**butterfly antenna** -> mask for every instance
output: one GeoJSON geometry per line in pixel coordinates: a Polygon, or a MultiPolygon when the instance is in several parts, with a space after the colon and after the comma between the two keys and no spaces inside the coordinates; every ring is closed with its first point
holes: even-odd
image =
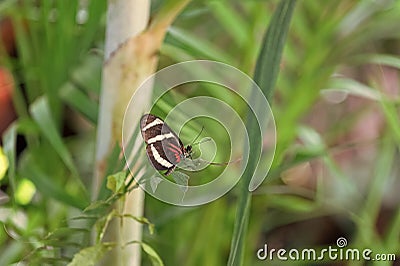
{"type": "MultiPolygon", "coordinates": [[[[192,146],[196,144],[193,143],[199,138],[204,129],[204,126],[202,126],[202,128],[198,135],[197,135],[191,143],[190,145],[192,146]]],[[[197,143],[196,145],[199,144],[201,143],[197,143]]]]}

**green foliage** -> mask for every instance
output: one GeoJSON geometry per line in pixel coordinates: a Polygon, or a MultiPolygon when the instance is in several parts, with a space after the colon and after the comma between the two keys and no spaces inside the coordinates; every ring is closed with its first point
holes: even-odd
{"type": "Polygon", "coordinates": [[[114,193],[121,193],[125,186],[124,187],[124,183],[127,175],[126,171],[122,171],[124,172],[119,172],[113,175],[108,176],[107,178],[107,182],[106,187],[114,193]]]}
{"type": "MultiPolygon", "coordinates": [[[[254,80],[259,86],[266,98],[270,99],[276,82],[279,68],[280,60],[289,26],[296,1],[290,1],[282,0],[278,6],[272,18],[269,26],[262,43],[262,47],[258,58],[254,76],[254,80]]],[[[243,252],[245,245],[245,238],[249,220],[251,201],[251,193],[249,190],[250,181],[254,173],[258,159],[260,156],[259,147],[262,146],[258,123],[256,118],[253,113],[249,110],[246,123],[246,127],[249,133],[250,147],[250,152],[249,161],[247,165],[240,184],[241,188],[237,213],[228,265],[243,265],[243,252]]],[[[261,106],[257,99],[253,97],[252,108],[266,108],[261,106]]],[[[259,88],[252,88],[255,90],[259,88]]]]}
{"type": "Polygon", "coordinates": [[[143,251],[147,254],[150,259],[152,265],[155,266],[164,266],[164,264],[162,260],[154,249],[150,246],[142,242],[137,241],[133,241],[127,244],[138,244],[142,247],[143,251]]]}
{"type": "MultiPolygon", "coordinates": [[[[386,65],[396,68],[398,74],[398,50],[391,48],[399,42],[398,30],[382,26],[398,24],[399,3],[373,4],[367,1],[328,1],[324,4],[313,1],[297,2],[284,51],[275,92],[270,91],[266,94],[272,99],[272,106],[277,124],[278,146],[274,163],[267,180],[255,193],[251,208],[248,200],[239,200],[233,239],[233,243],[238,243],[238,231],[244,232],[244,265],[262,265],[266,262],[257,261],[255,253],[265,242],[265,238],[284,226],[302,221],[314,221],[315,217],[336,216],[352,224],[362,208],[369,209],[362,197],[371,193],[360,188],[366,186],[378,194],[377,209],[383,206],[378,204],[384,197],[384,192],[375,191],[378,187],[368,181],[369,174],[359,170],[367,166],[354,165],[351,169],[343,170],[338,158],[345,155],[347,150],[362,151],[376,145],[378,149],[377,154],[381,155],[380,144],[389,143],[398,150],[397,132],[398,126],[398,93],[394,97],[382,92],[382,80],[353,75],[354,68],[364,69],[367,65],[382,68],[386,65]],[[336,107],[321,100],[324,93],[339,93],[351,101],[354,97],[376,102],[388,123],[381,136],[385,136],[385,132],[392,136],[340,145],[334,143],[354,128],[366,110],[362,109],[348,112],[338,120],[326,121],[330,128],[323,133],[306,119],[319,117],[318,109],[314,114],[315,102],[327,105],[321,110],[328,110],[336,107]],[[313,189],[287,185],[279,179],[287,170],[304,165],[316,165],[323,168],[313,189]],[[240,210],[249,211],[249,217],[243,214],[240,210]],[[245,231],[246,218],[250,224],[245,231]],[[333,76],[337,72],[346,74],[333,76]],[[348,73],[345,68],[353,68],[348,73]]],[[[184,12],[167,37],[162,53],[168,59],[179,62],[183,60],[219,58],[215,53],[223,48],[222,60],[250,73],[260,50],[272,58],[280,54],[273,49],[263,47],[260,37],[271,19],[271,12],[276,9],[275,4],[256,1],[205,1],[201,4],[192,2],[191,9],[184,12]],[[198,41],[185,41],[184,33],[189,39],[207,36],[198,41]],[[206,49],[200,44],[207,41],[206,49]],[[237,21],[241,26],[233,27],[237,21]],[[197,21],[205,21],[200,26],[197,21]],[[175,35],[178,28],[180,35],[175,35]],[[242,42],[244,35],[247,41],[242,42]]],[[[174,250],[177,258],[186,258],[187,265],[204,265],[202,258],[207,257],[207,265],[224,265],[229,257],[221,261],[221,254],[228,256],[226,242],[221,243],[218,239],[231,236],[234,213],[236,206],[226,209],[224,204],[219,203],[219,210],[228,216],[219,220],[219,224],[231,224],[222,228],[215,224],[201,230],[202,234],[195,234],[201,216],[211,217],[214,203],[200,208],[182,212],[150,202],[154,212],[154,217],[161,217],[159,231],[162,237],[181,244],[159,244],[165,252],[161,254],[168,264],[178,264],[178,259],[171,258],[170,250],[174,250]],[[178,237],[178,232],[192,236],[197,240],[194,248],[188,248],[181,242],[192,237],[178,237]],[[210,240],[218,243],[203,252],[204,247],[196,246],[197,242],[210,244],[210,240]],[[208,231],[218,232],[218,237],[207,235],[208,231]],[[214,257],[211,249],[221,251],[214,257]]],[[[384,249],[372,241],[379,239],[373,226],[379,219],[375,216],[369,218],[368,229],[363,226],[345,228],[348,240],[354,235],[370,230],[376,235],[367,242],[353,242],[358,247],[374,247],[376,251],[384,249]]],[[[271,63],[263,59],[263,67],[256,67],[255,74],[271,89],[277,73],[268,69],[271,63]]],[[[387,184],[393,183],[398,170],[388,157],[399,157],[387,153],[385,179],[381,176],[377,178],[386,189],[387,184]]],[[[395,232],[398,237],[398,211],[395,212],[385,236],[395,232]]],[[[220,201],[229,201],[232,196],[249,195],[246,190],[236,190],[220,201]]],[[[308,239],[308,234],[318,235],[310,229],[299,233],[295,240],[308,239]]],[[[398,245],[384,238],[383,243],[390,243],[394,253],[399,254],[398,245]]],[[[240,109],[238,102],[227,100],[231,105],[240,109]]],[[[218,98],[218,91],[209,90],[211,95],[218,98]]],[[[303,246],[309,248],[312,242],[304,240],[303,246]]],[[[385,72],[378,70],[374,77],[380,76],[385,72]]],[[[372,162],[367,169],[374,169],[376,165],[372,162]]],[[[212,137],[218,142],[218,133],[212,137]]],[[[313,171],[308,175],[317,175],[313,171]]],[[[277,34],[285,32],[277,30],[277,34]]],[[[320,118],[324,122],[325,116],[320,118]]]]}
{"type": "Polygon", "coordinates": [[[150,258],[153,266],[163,266],[164,264],[159,256],[152,247],[144,243],[140,243],[140,244],[142,248],[150,258]]]}
{"type": "MultiPolygon", "coordinates": [[[[146,198],[146,218],[133,216],[112,208],[114,202],[137,187],[132,176],[127,174],[119,145],[114,148],[105,171],[107,176],[97,199],[93,202],[89,190],[93,169],[95,138],[94,129],[97,124],[102,63],[102,53],[106,0],[87,1],[88,7],[80,6],[86,1],[7,1],[0,2],[0,16],[10,17],[15,28],[18,58],[10,57],[0,48],[0,63],[10,68],[15,77],[14,103],[18,118],[2,136],[2,147],[8,162],[7,174],[1,181],[1,189],[10,197],[10,201],[1,206],[0,265],[9,265],[20,261],[32,265],[83,265],[95,265],[116,243],[101,242],[111,220],[132,219],[146,226],[143,242],[130,242],[123,245],[140,245],[147,256],[143,256],[143,265],[251,265],[265,265],[254,254],[265,243],[301,248],[333,246],[338,235],[346,236],[352,247],[400,255],[400,213],[396,196],[400,171],[398,165],[400,142],[398,75],[400,67],[399,43],[400,1],[298,1],[288,28],[290,10],[285,4],[295,1],[192,1],[169,30],[160,53],[160,67],[191,59],[211,59],[230,64],[253,76],[271,102],[277,126],[277,150],[273,166],[266,181],[254,193],[248,193],[247,178],[235,189],[220,199],[207,205],[194,208],[183,208],[167,205],[151,197],[146,198]],[[26,178],[35,185],[36,191],[32,200],[23,206],[15,199],[16,192],[26,178]],[[90,243],[91,229],[97,232],[96,243],[90,243]],[[329,102],[329,97],[333,97],[336,103],[329,102]]],[[[207,83],[204,87],[205,95],[226,101],[248,122],[248,128],[253,129],[251,114],[247,119],[247,107],[239,97],[223,93],[207,83]]],[[[164,114],[182,99],[202,94],[203,90],[192,84],[180,93],[167,95],[158,103],[156,113],[164,114]]],[[[189,122],[183,129],[184,140],[191,140],[205,121],[189,122]]],[[[221,147],[229,147],[218,126],[207,129],[203,136],[212,136],[221,147]]],[[[190,177],[189,183],[201,184],[220,170],[214,168],[190,177]]],[[[251,138],[253,147],[263,145],[251,138]]],[[[365,263],[349,262],[351,266],[365,263]]],[[[246,175],[251,176],[251,164],[246,175]]],[[[281,261],[282,266],[293,263],[281,261]]]]}
{"type": "Polygon", "coordinates": [[[105,254],[107,252],[112,249],[112,247],[116,245],[112,243],[101,243],[94,246],[89,247],[81,250],[79,253],[75,254],[73,260],[67,265],[70,266],[74,266],[85,265],[92,266],[97,265],[97,264],[102,258],[105,254]]]}
{"type": "MultiPolygon", "coordinates": [[[[87,153],[92,147],[80,137],[65,138],[64,131],[65,112],[67,104],[73,110],[83,114],[83,118],[95,123],[97,119],[97,103],[102,63],[101,55],[92,52],[101,47],[104,37],[103,19],[107,1],[88,1],[86,6],[80,1],[26,1],[20,2],[7,0],[2,2],[0,10],[0,17],[6,17],[12,21],[16,39],[17,58],[10,57],[1,49],[0,63],[6,65],[13,71],[15,83],[13,101],[18,117],[3,135],[2,142],[9,164],[7,178],[2,181],[11,200],[4,208],[11,208],[14,212],[24,216],[27,222],[21,223],[21,218],[1,218],[2,224],[7,228],[17,228],[17,236],[13,240],[16,244],[8,248],[10,237],[1,238],[0,250],[2,254],[2,265],[8,265],[15,262],[24,261],[38,265],[45,263],[56,265],[68,261],[77,250],[87,245],[87,241],[83,241],[79,244],[68,241],[69,236],[73,236],[73,224],[66,225],[66,220],[89,205],[88,179],[87,175],[76,160],[78,154],[88,154],[92,157],[93,151],[87,153]],[[25,195],[33,188],[36,195],[21,207],[17,195],[25,195]],[[51,234],[47,237],[48,232],[56,232],[64,226],[72,226],[67,235],[62,237],[51,234]],[[80,141],[80,150],[72,152],[70,142],[80,141]],[[35,186],[23,186],[29,179],[35,186]],[[49,251],[46,247],[53,247],[54,251],[49,251]]],[[[90,232],[85,230],[81,239],[87,239],[90,232]]],[[[86,228],[84,223],[79,227],[86,228]]]]}

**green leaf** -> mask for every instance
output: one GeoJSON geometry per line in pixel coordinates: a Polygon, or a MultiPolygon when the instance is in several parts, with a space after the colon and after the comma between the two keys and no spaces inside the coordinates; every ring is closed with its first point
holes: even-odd
{"type": "Polygon", "coordinates": [[[161,48],[160,47],[160,52],[161,54],[171,58],[178,62],[195,60],[195,57],[191,55],[184,49],[171,44],[165,43],[164,42],[161,48]]]}
{"type": "Polygon", "coordinates": [[[26,244],[21,241],[10,241],[9,243],[2,248],[2,254],[0,257],[0,265],[16,265],[15,263],[17,259],[15,258],[20,258],[21,251],[22,252],[26,251],[26,244]]]}
{"type": "Polygon", "coordinates": [[[317,154],[322,154],[325,150],[326,149],[325,144],[322,138],[318,132],[312,128],[311,127],[301,126],[303,127],[299,127],[298,132],[299,138],[304,144],[307,151],[310,154],[316,155],[317,154]]]}
{"type": "Polygon", "coordinates": [[[399,124],[400,119],[398,111],[398,109],[394,103],[386,100],[381,100],[383,101],[380,101],[383,112],[386,118],[386,121],[388,125],[391,132],[396,140],[397,143],[400,143],[400,122],[399,124]]]}
{"type": "Polygon", "coordinates": [[[164,264],[163,262],[155,250],[150,246],[144,243],[141,243],[141,245],[143,249],[149,256],[153,266],[163,266],[164,264]]]}
{"type": "Polygon", "coordinates": [[[97,264],[107,252],[111,250],[115,245],[116,244],[110,243],[101,243],[81,250],[79,253],[75,254],[73,260],[67,265],[70,266],[83,266],[81,265],[89,266],[93,266],[97,264]]]}
{"type": "Polygon", "coordinates": [[[163,266],[164,264],[162,260],[155,250],[150,246],[149,245],[139,241],[131,241],[127,243],[127,245],[132,244],[137,244],[141,245],[142,248],[149,257],[153,266],[163,266]]]}
{"type": "Polygon", "coordinates": [[[87,229],[83,228],[63,227],[60,227],[55,230],[47,235],[46,238],[47,239],[57,239],[69,237],[74,234],[84,234],[89,233],[91,232],[87,229]]]}
{"type": "Polygon", "coordinates": [[[281,209],[290,211],[303,213],[304,212],[310,212],[314,210],[316,206],[315,202],[312,201],[307,199],[296,196],[290,195],[279,195],[279,198],[278,196],[274,197],[270,197],[268,198],[270,203],[276,206],[281,209]]]}
{"type": "Polygon", "coordinates": [[[91,122],[96,125],[98,114],[98,104],[93,100],[92,100],[83,92],[70,83],[66,83],[60,90],[60,96],[70,107],[74,109],[80,113],[91,122]]]}
{"type": "Polygon", "coordinates": [[[24,152],[20,160],[19,169],[19,174],[22,176],[27,178],[33,182],[36,187],[43,195],[57,200],[63,203],[77,208],[82,209],[88,205],[88,199],[80,193],[78,195],[73,195],[67,192],[64,185],[57,181],[64,175],[61,162],[57,162],[56,158],[47,157],[43,157],[43,154],[51,154],[48,149],[41,147],[38,148],[29,150],[24,152]]]}
{"type": "Polygon", "coordinates": [[[94,94],[97,98],[100,93],[101,83],[101,73],[103,64],[101,56],[97,55],[88,55],[83,61],[72,73],[72,83],[81,89],[88,93],[94,94]]]}
{"type": "Polygon", "coordinates": [[[232,6],[232,2],[216,1],[210,1],[210,10],[214,13],[216,18],[221,24],[227,32],[231,35],[234,40],[238,45],[242,45],[249,38],[247,33],[251,31],[246,27],[247,24],[242,15],[237,12],[232,6]]]}
{"type": "MultiPolygon", "coordinates": [[[[271,97],[278,75],[281,57],[295,4],[296,0],[282,0],[275,11],[263,41],[261,51],[258,58],[254,75],[254,79],[261,89],[267,99],[271,99],[271,97]]],[[[245,244],[245,237],[248,225],[251,202],[251,192],[248,190],[251,179],[255,170],[260,152],[257,148],[261,146],[260,134],[258,124],[254,115],[250,111],[246,123],[246,127],[249,133],[250,147],[249,160],[244,173],[240,182],[241,189],[240,191],[239,200],[230,252],[228,260],[228,265],[243,265],[243,252],[245,244]]],[[[253,98],[255,105],[252,105],[253,108],[263,108],[258,104],[258,100],[253,98]]]]}
{"type": "Polygon", "coordinates": [[[140,217],[134,216],[130,214],[124,214],[123,217],[130,218],[140,223],[148,226],[150,234],[153,234],[154,232],[154,224],[149,221],[146,217],[140,217]]]}
{"type": "Polygon", "coordinates": [[[47,139],[53,147],[68,168],[81,186],[83,190],[87,193],[85,188],[81,181],[77,170],[72,159],[71,155],[58,132],[56,124],[53,119],[51,113],[48,102],[46,97],[41,97],[33,103],[30,108],[30,111],[35,121],[38,125],[42,133],[47,139]]]}
{"type": "Polygon", "coordinates": [[[356,62],[365,63],[374,63],[374,64],[390,66],[395,68],[400,69],[400,59],[398,56],[382,54],[372,54],[368,55],[362,55],[358,57],[354,58],[356,62]]]}
{"type": "Polygon", "coordinates": [[[326,93],[332,91],[339,91],[353,95],[377,101],[384,99],[383,94],[378,91],[373,89],[370,87],[363,84],[352,79],[346,78],[333,78],[332,80],[331,78],[329,85],[329,89],[325,89],[321,92],[326,93]]]}
{"type": "Polygon", "coordinates": [[[89,206],[87,206],[84,210],[84,212],[87,212],[98,209],[108,207],[110,206],[110,203],[108,201],[104,200],[99,200],[97,201],[91,202],[89,206]]]}
{"type": "Polygon", "coordinates": [[[202,39],[197,37],[190,33],[181,29],[174,27],[170,27],[168,31],[169,36],[185,45],[196,52],[202,54],[200,55],[205,56],[209,59],[223,62],[229,64],[233,64],[234,60],[227,54],[213,45],[213,44],[206,41],[202,39]]]}
{"type": "Polygon", "coordinates": [[[268,100],[270,100],[277,79],[280,66],[280,62],[292,14],[296,1],[294,0],[282,0],[274,13],[266,34],[264,37],[260,53],[258,57],[254,75],[254,80],[262,90],[268,100]]]}
{"type": "Polygon", "coordinates": [[[115,174],[111,175],[107,177],[107,188],[111,190],[111,191],[115,193],[122,192],[124,187],[125,180],[127,175],[127,173],[126,171],[122,171],[115,174]]]}

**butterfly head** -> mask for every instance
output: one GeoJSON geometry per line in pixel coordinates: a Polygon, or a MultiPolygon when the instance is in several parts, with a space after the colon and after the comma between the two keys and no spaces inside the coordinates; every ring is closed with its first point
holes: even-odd
{"type": "Polygon", "coordinates": [[[188,145],[184,150],[184,157],[187,158],[191,158],[192,160],[192,154],[193,150],[191,145],[188,145]]]}

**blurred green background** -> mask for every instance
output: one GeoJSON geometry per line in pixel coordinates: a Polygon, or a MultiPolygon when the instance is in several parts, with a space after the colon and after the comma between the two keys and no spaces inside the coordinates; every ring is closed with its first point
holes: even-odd
{"type": "MultiPolygon", "coordinates": [[[[277,150],[274,164],[266,180],[253,194],[244,246],[244,265],[366,265],[366,261],[260,261],[255,254],[267,243],[269,248],[314,248],[318,250],[335,245],[338,237],[346,237],[349,247],[361,249],[370,248],[374,253],[394,254],[400,260],[400,169],[398,163],[400,159],[400,75],[400,1],[381,0],[377,1],[331,1],[297,1],[279,67],[279,76],[270,100],[277,126],[277,150]]],[[[90,203],[90,189],[94,166],[95,132],[98,116],[98,101],[100,92],[107,4],[105,0],[87,1],[32,1],[3,0],[0,4],[0,129],[2,136],[0,156],[0,265],[22,263],[18,265],[66,265],[77,252],[90,244],[91,215],[83,211],[90,203]]],[[[196,59],[211,59],[229,64],[252,76],[260,53],[263,37],[279,1],[248,0],[244,1],[225,0],[221,1],[202,0],[190,2],[169,29],[159,54],[159,69],[178,62],[196,59]]],[[[203,206],[192,208],[174,207],[146,195],[145,215],[156,227],[153,235],[145,228],[143,241],[156,250],[165,265],[225,265],[229,257],[237,208],[241,190],[237,187],[218,200],[203,206]]],[[[199,91],[194,86],[179,90],[180,94],[165,97],[163,113],[179,99],[198,95],[199,91]]],[[[246,113],[242,100],[227,96],[225,101],[246,113]]],[[[152,1],[152,14],[156,14],[164,1],[152,1]]],[[[224,143],[226,135],[211,132],[217,143],[224,143]]],[[[372,261],[367,265],[396,265],[393,261],[380,262],[372,261]]],[[[218,98],[225,98],[210,88],[206,94],[218,98]]],[[[221,169],[206,169],[208,174],[217,174],[221,169]]],[[[143,265],[151,265],[150,259],[143,255],[143,265]]]]}

